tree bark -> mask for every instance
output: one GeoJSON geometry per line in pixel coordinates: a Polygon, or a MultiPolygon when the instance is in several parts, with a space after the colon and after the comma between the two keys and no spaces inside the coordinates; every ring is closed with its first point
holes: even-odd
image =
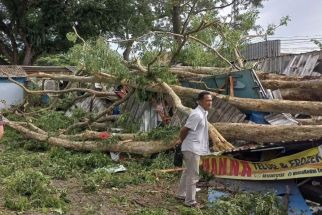
{"type": "Polygon", "coordinates": [[[170,72],[177,72],[175,71],[184,72],[188,72],[198,74],[209,75],[213,75],[224,74],[232,71],[232,68],[226,67],[228,68],[212,67],[201,67],[183,66],[176,66],[170,68],[170,72]]]}
{"type": "MultiPolygon", "coordinates": [[[[230,104],[242,110],[250,110],[263,112],[284,113],[300,114],[315,115],[322,115],[322,102],[298,101],[281,100],[261,99],[253,99],[232,97],[219,94],[212,92],[212,95],[216,97],[224,100],[230,104]]],[[[196,97],[196,95],[203,91],[197,89],[187,88],[175,85],[171,85],[171,87],[179,96],[186,97],[196,97]]]]}
{"type": "MultiPolygon", "coordinates": [[[[180,1],[178,1],[174,6],[173,4],[172,11],[172,19],[173,33],[178,34],[182,33],[181,32],[181,26],[180,9],[180,1]]],[[[174,37],[176,41],[178,46],[181,42],[181,37],[175,36],[174,37]]]]}
{"type": "Polygon", "coordinates": [[[275,90],[276,89],[282,89],[291,88],[317,90],[321,90],[322,88],[322,80],[320,79],[318,80],[314,80],[292,81],[273,80],[263,80],[261,81],[262,85],[266,88],[275,90]]]}
{"type": "Polygon", "coordinates": [[[134,41],[129,41],[128,43],[127,41],[126,47],[123,53],[123,59],[127,61],[131,60],[130,59],[130,55],[132,48],[132,44],[133,46],[134,41]]]}
{"type": "Polygon", "coordinates": [[[226,139],[231,141],[238,140],[243,140],[252,143],[271,143],[296,141],[313,140],[322,140],[322,125],[306,125],[300,126],[278,125],[262,125],[254,124],[232,123],[215,123],[214,125],[218,130],[226,139]]]}
{"type": "Polygon", "coordinates": [[[22,64],[25,65],[31,65],[32,60],[34,52],[32,48],[32,45],[30,44],[26,44],[25,42],[24,58],[22,64]]]}
{"type": "Polygon", "coordinates": [[[304,89],[294,88],[291,88],[287,89],[280,89],[281,94],[283,99],[287,100],[300,101],[322,101],[322,95],[321,91],[317,90],[304,89]]]}
{"type": "MultiPolygon", "coordinates": [[[[124,152],[143,155],[148,155],[168,150],[174,147],[176,143],[165,143],[161,141],[150,141],[146,142],[140,141],[120,141],[119,143],[113,144],[104,143],[101,141],[93,141],[97,139],[98,132],[92,132],[73,135],[63,135],[54,137],[45,132],[41,132],[37,129],[32,130],[16,122],[6,122],[8,126],[18,131],[26,137],[43,142],[46,142],[54,146],[65,147],[63,148],[79,151],[92,151],[115,152],[124,152]],[[77,140],[83,138],[92,139],[92,141],[85,140],[81,141],[77,140]]],[[[224,137],[232,141],[239,140],[243,140],[249,143],[261,144],[264,143],[274,143],[311,140],[322,140],[322,125],[294,126],[286,126],[260,125],[236,123],[216,123],[213,124],[224,137]]],[[[125,139],[130,138],[132,139],[135,135],[131,134],[120,134],[121,138],[125,139]]],[[[228,151],[231,149],[223,149],[221,151],[228,151]]]]}
{"type": "Polygon", "coordinates": [[[306,76],[302,77],[294,76],[289,76],[277,74],[271,73],[266,73],[258,71],[256,71],[256,73],[260,80],[273,80],[290,81],[295,81],[312,80],[321,79],[321,77],[319,76],[306,76]]]}
{"type": "Polygon", "coordinates": [[[142,141],[138,141],[120,142],[115,144],[111,144],[105,143],[101,141],[74,141],[67,139],[56,137],[51,136],[47,133],[38,133],[27,128],[14,122],[7,122],[8,126],[16,130],[26,137],[32,139],[42,142],[46,142],[51,145],[73,150],[78,151],[91,151],[114,152],[122,152],[142,155],[146,156],[168,150],[174,147],[176,143],[165,143],[162,141],[150,141],[146,142],[142,141]]]}
{"type": "Polygon", "coordinates": [[[318,118],[314,117],[315,118],[303,119],[295,119],[303,125],[322,125],[322,118],[318,118]]]}

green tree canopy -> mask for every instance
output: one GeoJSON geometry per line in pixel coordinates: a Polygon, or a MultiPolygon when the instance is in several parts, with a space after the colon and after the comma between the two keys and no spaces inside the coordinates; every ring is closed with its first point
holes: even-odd
{"type": "Polygon", "coordinates": [[[112,36],[117,36],[124,35],[125,31],[140,32],[144,31],[145,26],[149,26],[150,15],[149,4],[141,4],[134,5],[135,1],[119,0],[46,0],[0,0],[0,50],[2,63],[15,64],[31,64],[42,54],[53,54],[68,50],[72,44],[66,39],[66,33],[72,31],[72,26],[76,26],[80,34],[86,39],[104,34],[108,34],[112,36]]]}

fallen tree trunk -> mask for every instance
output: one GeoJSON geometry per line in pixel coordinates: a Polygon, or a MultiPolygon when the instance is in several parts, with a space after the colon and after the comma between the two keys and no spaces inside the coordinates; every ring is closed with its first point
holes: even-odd
{"type": "Polygon", "coordinates": [[[273,80],[265,80],[261,81],[262,85],[266,88],[274,90],[277,89],[295,88],[306,89],[317,90],[321,90],[322,88],[322,80],[318,79],[320,80],[315,80],[297,81],[291,81],[273,80]]]}
{"type": "MultiPolygon", "coordinates": [[[[216,97],[224,100],[230,104],[242,110],[249,110],[265,112],[282,113],[302,114],[313,115],[322,115],[322,102],[300,101],[279,100],[263,99],[253,99],[233,97],[223,95],[212,92],[212,95],[216,97]]],[[[196,95],[203,91],[197,89],[187,88],[175,85],[171,85],[171,87],[179,96],[190,97],[196,97],[196,95]]]]}
{"type": "Polygon", "coordinates": [[[269,143],[280,142],[295,141],[314,140],[318,140],[322,139],[322,125],[306,125],[301,126],[279,125],[264,125],[254,124],[232,123],[216,123],[212,125],[214,125],[217,129],[226,139],[231,141],[236,140],[243,140],[252,143],[269,143]]]}
{"type": "MultiPolygon", "coordinates": [[[[13,122],[6,122],[8,126],[16,130],[26,137],[39,141],[47,143],[54,146],[65,147],[63,148],[79,151],[91,151],[114,152],[124,152],[143,155],[148,155],[172,149],[175,145],[175,143],[165,143],[162,141],[129,141],[109,144],[101,141],[94,141],[100,133],[98,132],[91,132],[74,135],[62,135],[55,137],[51,136],[47,133],[39,133],[29,129],[19,123],[13,122]],[[88,141],[70,140],[71,136],[76,139],[87,138],[94,140],[92,141],[88,141]]],[[[322,125],[294,126],[281,126],[233,123],[214,123],[214,125],[225,138],[232,141],[237,140],[243,140],[249,143],[255,143],[260,144],[264,143],[297,141],[312,140],[322,140],[322,125]]],[[[121,139],[133,138],[136,134],[120,134],[121,139]]],[[[224,151],[228,151],[231,149],[221,150],[224,151]]]]}
{"type": "MultiPolygon", "coordinates": [[[[89,130],[87,130],[82,133],[77,134],[73,135],[64,135],[62,134],[58,136],[59,138],[77,140],[96,140],[101,139],[100,134],[101,136],[102,132],[93,131],[89,130]]],[[[134,134],[128,134],[116,133],[112,133],[110,134],[114,137],[118,137],[121,140],[131,140],[135,139],[136,135],[134,134]]]]}
{"type": "Polygon", "coordinates": [[[134,141],[114,143],[109,144],[101,141],[72,141],[72,140],[59,137],[50,136],[48,133],[38,133],[27,128],[14,122],[6,122],[8,126],[16,130],[26,137],[42,142],[46,142],[51,145],[73,150],[78,151],[91,151],[114,152],[124,152],[128,153],[144,155],[145,156],[164,151],[168,150],[174,147],[176,143],[165,143],[162,141],[146,141],[148,142],[140,141],[134,141]]]}
{"type": "Polygon", "coordinates": [[[307,119],[295,119],[303,125],[322,125],[322,118],[311,118],[307,119]]]}
{"type": "Polygon", "coordinates": [[[210,67],[201,67],[183,66],[174,66],[176,67],[171,67],[169,70],[171,73],[176,74],[179,76],[186,77],[198,77],[216,75],[225,74],[230,72],[233,71],[232,68],[228,68],[210,67]]]}
{"type": "Polygon", "coordinates": [[[310,80],[314,80],[321,79],[321,76],[306,76],[302,77],[296,76],[289,76],[277,74],[271,73],[266,73],[258,71],[256,73],[258,77],[261,81],[266,80],[273,80],[290,81],[299,81],[310,80]]]}
{"type": "Polygon", "coordinates": [[[287,100],[298,101],[322,101],[322,93],[318,90],[303,89],[297,88],[289,88],[287,89],[280,89],[281,94],[283,99],[287,100]]]}

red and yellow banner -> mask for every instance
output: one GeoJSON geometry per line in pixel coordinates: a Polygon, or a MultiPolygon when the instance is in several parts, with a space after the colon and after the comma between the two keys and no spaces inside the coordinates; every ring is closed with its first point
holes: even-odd
{"type": "Polygon", "coordinates": [[[279,180],[295,178],[311,177],[322,176],[322,146],[313,148],[291,155],[270,160],[271,161],[259,162],[253,162],[235,159],[227,156],[217,156],[213,155],[203,156],[201,159],[201,168],[206,172],[218,178],[225,178],[247,180],[279,180]]]}

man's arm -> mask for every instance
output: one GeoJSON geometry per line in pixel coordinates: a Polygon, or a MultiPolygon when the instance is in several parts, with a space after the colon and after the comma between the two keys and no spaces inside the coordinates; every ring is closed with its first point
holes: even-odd
{"type": "Polygon", "coordinates": [[[186,137],[187,136],[190,129],[186,127],[182,127],[180,131],[179,138],[177,142],[175,143],[178,144],[182,144],[183,141],[186,137]]]}

